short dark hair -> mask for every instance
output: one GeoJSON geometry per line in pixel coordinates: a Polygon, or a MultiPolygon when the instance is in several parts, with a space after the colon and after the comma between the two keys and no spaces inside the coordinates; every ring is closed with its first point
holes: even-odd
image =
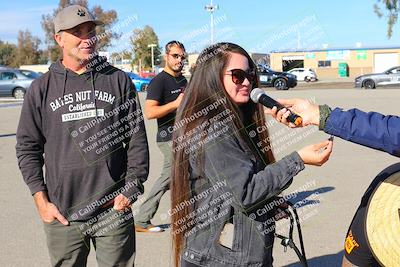
{"type": "Polygon", "coordinates": [[[181,42],[174,40],[173,40],[169,42],[165,45],[165,53],[168,54],[172,46],[177,46],[183,50],[185,51],[185,47],[184,46],[181,42]]]}

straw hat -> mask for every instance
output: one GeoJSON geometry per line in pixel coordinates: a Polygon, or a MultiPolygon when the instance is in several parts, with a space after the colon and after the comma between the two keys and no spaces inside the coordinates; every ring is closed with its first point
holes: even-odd
{"type": "Polygon", "coordinates": [[[400,173],[399,171],[392,174],[382,181],[376,188],[369,200],[366,218],[366,227],[367,239],[371,249],[375,257],[382,265],[387,267],[394,266],[399,266],[400,262],[400,173]]]}

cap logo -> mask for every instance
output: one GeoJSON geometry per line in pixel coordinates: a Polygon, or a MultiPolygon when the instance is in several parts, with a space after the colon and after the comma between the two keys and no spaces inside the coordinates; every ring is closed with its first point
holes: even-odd
{"type": "Polygon", "coordinates": [[[86,12],[84,10],[78,9],[77,15],[82,16],[80,17],[84,17],[86,14],[86,12]]]}

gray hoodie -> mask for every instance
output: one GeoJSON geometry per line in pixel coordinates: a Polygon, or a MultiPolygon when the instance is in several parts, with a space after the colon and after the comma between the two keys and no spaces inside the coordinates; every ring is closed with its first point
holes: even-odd
{"type": "Polygon", "coordinates": [[[33,82],[25,97],[17,132],[17,143],[16,148],[19,167],[32,195],[39,191],[47,191],[50,202],[54,203],[69,221],[84,220],[94,216],[102,210],[105,204],[121,193],[134,201],[143,190],[143,182],[147,179],[149,168],[148,146],[143,117],[135,88],[128,76],[122,71],[112,66],[102,58],[95,57],[86,72],[80,75],[64,67],[60,61],[51,65],[48,72],[33,82]],[[45,176],[42,168],[45,165],[45,176]]]}

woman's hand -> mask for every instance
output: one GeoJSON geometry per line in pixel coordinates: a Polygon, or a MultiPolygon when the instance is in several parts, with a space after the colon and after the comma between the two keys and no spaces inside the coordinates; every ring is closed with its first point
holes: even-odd
{"type": "Polygon", "coordinates": [[[305,164],[319,166],[323,165],[329,158],[332,151],[333,143],[333,141],[327,140],[320,143],[307,146],[299,150],[298,153],[302,159],[304,163],[305,164]]]}

